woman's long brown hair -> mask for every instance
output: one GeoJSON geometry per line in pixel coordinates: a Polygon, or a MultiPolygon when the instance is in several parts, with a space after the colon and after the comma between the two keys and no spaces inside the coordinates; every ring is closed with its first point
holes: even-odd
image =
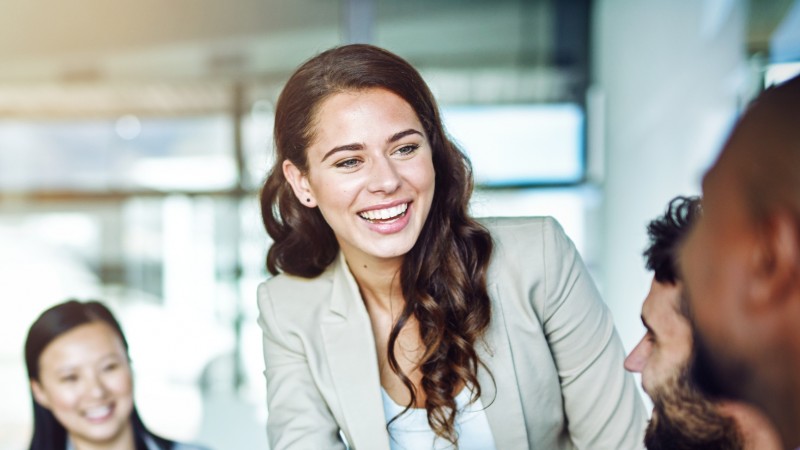
{"type": "Polygon", "coordinates": [[[283,174],[282,163],[287,159],[307,174],[306,150],[313,137],[316,113],[322,102],[335,93],[378,88],[387,89],[404,99],[415,111],[431,144],[436,179],[434,195],[429,215],[415,245],[405,256],[400,275],[405,307],[391,331],[388,344],[389,366],[409,390],[411,398],[406,410],[416,403],[417,393],[413,383],[399,367],[394,351],[398,334],[412,316],[418,321],[425,350],[420,365],[428,421],[436,435],[457,445],[455,396],[457,388],[465,385],[472,388],[473,401],[480,396],[481,388],[477,378],[478,368],[483,365],[475,350],[476,343],[482,338],[490,322],[491,307],[486,285],[486,273],[493,246],[488,231],[468,215],[468,204],[473,188],[472,170],[469,160],[445,135],[435,100],[420,74],[405,60],[385,50],[370,45],[354,44],[331,49],[309,60],[298,68],[284,88],[277,102],[274,131],[276,155],[275,162],[261,191],[261,212],[265,227],[274,242],[267,254],[267,268],[273,275],[282,272],[309,278],[317,277],[335,258],[339,250],[334,234],[317,208],[307,208],[297,200],[283,174]]]}

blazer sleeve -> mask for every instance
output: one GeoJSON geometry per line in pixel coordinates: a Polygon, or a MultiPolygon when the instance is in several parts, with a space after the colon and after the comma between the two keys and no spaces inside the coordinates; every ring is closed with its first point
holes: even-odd
{"type": "Polygon", "coordinates": [[[643,433],[646,422],[646,414],[632,377],[623,367],[624,349],[614,327],[612,316],[602,300],[585,266],[573,244],[555,220],[549,218],[543,226],[546,300],[543,315],[543,326],[556,364],[561,385],[567,424],[572,441],[580,449],[643,449],[643,433]]]}
{"type": "Polygon", "coordinates": [[[258,321],[263,333],[263,344],[267,390],[268,417],[267,422],[267,435],[271,450],[298,449],[344,449],[345,446],[339,437],[339,427],[315,383],[309,365],[303,339],[297,332],[290,331],[291,318],[278,316],[268,283],[262,283],[258,290],[258,301],[260,313],[258,321]]]}

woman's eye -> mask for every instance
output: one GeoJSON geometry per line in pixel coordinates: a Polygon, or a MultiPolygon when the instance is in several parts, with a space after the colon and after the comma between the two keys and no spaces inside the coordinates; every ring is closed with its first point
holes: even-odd
{"type": "Polygon", "coordinates": [[[415,144],[409,144],[411,145],[406,145],[396,150],[396,153],[402,156],[409,155],[415,152],[419,147],[419,145],[415,144]]]}
{"type": "Polygon", "coordinates": [[[69,383],[76,382],[78,379],[77,375],[73,374],[68,374],[70,375],[65,375],[60,378],[60,381],[65,383],[69,383]]]}
{"type": "Polygon", "coordinates": [[[103,367],[103,370],[107,372],[112,371],[118,368],[120,364],[116,363],[109,363],[103,367]]]}
{"type": "Polygon", "coordinates": [[[354,158],[350,158],[338,162],[334,165],[338,168],[344,168],[346,169],[353,168],[357,167],[360,162],[358,159],[354,158]]]}

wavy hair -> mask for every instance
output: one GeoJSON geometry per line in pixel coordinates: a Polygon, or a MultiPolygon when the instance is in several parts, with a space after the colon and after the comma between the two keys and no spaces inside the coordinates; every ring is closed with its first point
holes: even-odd
{"type": "Polygon", "coordinates": [[[677,268],[677,254],[679,246],[687,235],[692,225],[702,213],[701,200],[696,196],[677,196],[670,201],[663,215],[651,221],[647,226],[649,245],[643,253],[646,261],[646,268],[654,272],[654,278],[661,283],[676,284],[681,278],[677,268]]]}
{"type": "Polygon", "coordinates": [[[406,305],[391,331],[388,344],[388,359],[391,369],[402,381],[412,396],[404,412],[416,403],[417,393],[413,383],[400,368],[394,353],[395,343],[399,333],[412,316],[418,321],[425,350],[420,363],[428,422],[436,435],[457,445],[455,389],[462,385],[472,387],[473,401],[479,397],[481,391],[477,376],[479,366],[486,368],[475,351],[475,345],[483,336],[490,322],[491,305],[486,286],[486,273],[493,246],[489,232],[468,215],[468,204],[473,188],[472,168],[468,159],[446,135],[435,99],[419,73],[405,59],[380,48],[363,44],[353,44],[330,49],[303,63],[290,78],[279,97],[276,107],[274,135],[276,156],[274,164],[261,190],[261,209],[264,226],[274,242],[267,255],[267,268],[273,275],[282,272],[308,278],[318,276],[337,256],[339,248],[333,232],[317,208],[308,208],[297,200],[283,174],[282,163],[288,159],[305,174],[308,169],[306,150],[313,139],[316,116],[321,104],[333,94],[380,88],[392,92],[405,100],[416,113],[430,142],[436,179],[434,195],[429,215],[413,248],[405,255],[399,278],[406,305]]]}
{"type": "MultiPolygon", "coordinates": [[[[29,381],[39,381],[40,356],[49,344],[63,334],[81,325],[98,322],[107,323],[120,337],[127,356],[128,344],[121,327],[108,308],[96,301],[81,302],[74,300],[69,300],[44,311],[30,328],[25,343],[25,358],[29,381]]],[[[33,403],[34,429],[29,450],[42,450],[65,449],[67,445],[67,430],[56,418],[51,411],[38,403],[31,393],[33,403]]],[[[146,442],[148,440],[154,443],[159,450],[170,450],[175,446],[173,442],[153,434],[145,427],[134,404],[131,417],[136,450],[148,450],[146,442]]]]}

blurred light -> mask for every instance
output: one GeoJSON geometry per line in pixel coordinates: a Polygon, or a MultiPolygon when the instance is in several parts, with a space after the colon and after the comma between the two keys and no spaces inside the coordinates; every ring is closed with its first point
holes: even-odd
{"type": "Polygon", "coordinates": [[[80,213],[48,213],[47,215],[33,216],[23,224],[26,230],[49,244],[80,250],[87,250],[96,246],[100,238],[100,231],[97,224],[90,216],[80,213]]]}
{"type": "Polygon", "coordinates": [[[702,4],[702,17],[700,34],[706,39],[714,39],[728,22],[736,6],[736,0],[705,0],[702,4]]]}
{"type": "Polygon", "coordinates": [[[115,126],[115,130],[119,137],[125,140],[132,140],[139,136],[142,128],[140,120],[135,115],[124,115],[117,120],[115,126]]]}
{"type": "Polygon", "coordinates": [[[251,114],[255,116],[265,116],[270,118],[274,116],[274,107],[272,103],[268,100],[261,99],[254,102],[251,108],[251,114]]]}
{"type": "Polygon", "coordinates": [[[764,87],[768,87],[775,84],[779,84],[792,78],[800,73],[800,62],[796,62],[792,63],[770,64],[765,71],[764,82],[764,87]]]}
{"type": "Polygon", "coordinates": [[[442,108],[442,116],[448,133],[469,156],[473,166],[476,182],[484,185],[501,186],[546,183],[572,183],[580,181],[584,173],[583,145],[583,110],[576,104],[528,104],[524,105],[474,105],[442,108]]]}
{"type": "MultiPolygon", "coordinates": [[[[28,327],[43,310],[52,305],[71,297],[84,298],[96,296],[99,291],[100,280],[83,261],[73,253],[62,247],[48,243],[39,237],[26,226],[10,227],[0,225],[0,297],[0,307],[4,313],[0,315],[0,327],[3,331],[3,337],[0,341],[0,362],[8,361],[10,357],[15,357],[20,354],[28,327]]],[[[50,222],[57,230],[61,228],[55,222],[50,222]]],[[[67,233],[75,227],[68,227],[62,232],[67,233]]]]}
{"type": "Polygon", "coordinates": [[[201,156],[166,157],[158,158],[143,158],[135,162],[130,172],[131,181],[140,186],[164,191],[179,190],[199,191],[225,189],[233,187],[236,182],[236,169],[233,159],[226,155],[206,155],[201,156]]]}
{"type": "Polygon", "coordinates": [[[251,114],[244,119],[242,126],[247,172],[243,175],[247,184],[254,187],[260,186],[274,161],[273,142],[274,114],[274,105],[270,101],[261,99],[254,102],[251,108],[251,114]]]}
{"type": "Polygon", "coordinates": [[[496,190],[489,190],[477,189],[473,194],[470,204],[470,212],[476,217],[509,217],[532,216],[551,216],[557,219],[584,258],[591,256],[588,249],[586,225],[587,221],[587,211],[596,205],[598,193],[591,189],[562,188],[550,189],[528,188],[530,189],[496,190]]]}
{"type": "Polygon", "coordinates": [[[780,23],[773,32],[770,39],[769,52],[770,60],[774,62],[786,62],[797,61],[800,56],[800,0],[794,0],[793,4],[783,17],[780,23]]]}

